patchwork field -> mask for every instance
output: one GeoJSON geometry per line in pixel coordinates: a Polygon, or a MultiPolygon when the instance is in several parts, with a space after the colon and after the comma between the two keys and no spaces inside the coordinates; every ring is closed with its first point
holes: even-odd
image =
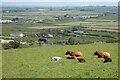
{"type": "Polygon", "coordinates": [[[34,29],[42,29],[55,28],[59,28],[70,27],[68,26],[40,26],[38,27],[29,27],[27,28],[34,29]]]}
{"type": "MultiPolygon", "coordinates": [[[[47,15],[56,16],[54,15],[60,16],[68,14],[73,15],[79,14],[80,15],[88,14],[92,15],[97,14],[102,14],[98,12],[94,12],[84,11],[33,11],[31,12],[18,12],[17,14],[15,13],[11,14],[14,15],[12,14],[19,15],[45,15],[49,16],[47,15]]],[[[11,15],[10,13],[9,15],[11,15]]],[[[5,13],[5,15],[6,15],[6,14],[5,13]]]]}
{"type": "Polygon", "coordinates": [[[102,22],[98,21],[100,22],[96,22],[90,21],[91,22],[87,21],[79,21],[77,22],[71,22],[67,23],[57,24],[58,25],[69,25],[73,26],[83,24],[81,25],[88,26],[104,26],[104,27],[100,27],[103,28],[104,28],[106,26],[110,26],[108,27],[112,28],[110,27],[115,28],[119,26],[117,26],[118,24],[118,22],[110,22],[112,21],[106,22],[102,22]],[[114,26],[115,26],[116,27],[114,27],[114,26]]]}
{"type": "Polygon", "coordinates": [[[82,45],[64,46],[57,46],[43,47],[25,48],[12,49],[8,50],[3,50],[2,59],[3,57],[3,62],[2,68],[3,66],[3,72],[2,74],[3,78],[118,78],[118,44],[116,43],[109,43],[107,44],[92,44],[82,45]],[[83,63],[79,63],[76,59],[72,60],[67,60],[65,54],[65,52],[68,50],[79,51],[83,53],[84,53],[85,56],[83,57],[85,58],[87,62],[83,63]],[[102,51],[106,51],[110,53],[112,57],[113,62],[111,63],[103,63],[103,59],[99,59],[93,56],[93,53],[97,50],[102,51]],[[62,60],[57,62],[52,62],[50,58],[54,56],[61,56],[62,58],[62,60]]]}
{"type": "Polygon", "coordinates": [[[118,22],[116,21],[110,20],[112,21],[108,20],[101,20],[95,21],[98,19],[95,20],[94,18],[93,21],[89,21],[88,19],[88,21],[84,21],[72,22],[67,23],[57,24],[55,25],[63,26],[61,25],[66,26],[76,26],[81,25],[85,27],[89,27],[86,29],[104,29],[105,31],[109,31],[118,32],[118,22]]]}

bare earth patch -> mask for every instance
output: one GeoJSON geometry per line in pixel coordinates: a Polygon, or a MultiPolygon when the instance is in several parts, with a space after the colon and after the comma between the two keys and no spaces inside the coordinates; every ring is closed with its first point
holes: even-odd
{"type": "Polygon", "coordinates": [[[106,31],[118,32],[119,29],[118,26],[85,26],[89,28],[87,29],[93,29],[106,31]]]}
{"type": "Polygon", "coordinates": [[[104,28],[102,29],[106,28],[113,29],[118,29],[118,26],[85,26],[87,27],[98,28],[104,28]]]}
{"type": "Polygon", "coordinates": [[[60,15],[71,14],[73,12],[71,11],[41,11],[39,12],[21,12],[22,15],[60,15]]]}
{"type": "Polygon", "coordinates": [[[70,26],[37,26],[35,27],[29,27],[27,28],[36,29],[44,29],[55,28],[59,28],[68,27],[70,26]]]}

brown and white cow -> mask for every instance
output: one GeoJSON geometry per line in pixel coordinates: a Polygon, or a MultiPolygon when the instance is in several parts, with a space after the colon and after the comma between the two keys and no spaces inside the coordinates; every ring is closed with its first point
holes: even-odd
{"type": "Polygon", "coordinates": [[[109,53],[107,52],[101,52],[97,51],[92,55],[97,55],[99,59],[100,58],[110,58],[111,57],[109,53]]]}
{"type": "Polygon", "coordinates": [[[84,54],[80,52],[68,51],[67,51],[65,55],[75,56],[78,57],[82,57],[83,55],[84,54]]]}

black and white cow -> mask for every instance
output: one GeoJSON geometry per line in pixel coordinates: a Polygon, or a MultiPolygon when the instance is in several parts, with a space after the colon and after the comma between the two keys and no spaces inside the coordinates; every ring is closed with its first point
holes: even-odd
{"type": "Polygon", "coordinates": [[[104,59],[105,59],[103,63],[110,62],[112,62],[112,59],[110,58],[105,57],[104,59]]]}

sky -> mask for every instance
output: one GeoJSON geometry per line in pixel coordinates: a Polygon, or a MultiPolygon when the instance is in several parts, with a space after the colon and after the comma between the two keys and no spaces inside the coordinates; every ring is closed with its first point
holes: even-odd
{"type": "Polygon", "coordinates": [[[0,0],[3,2],[119,2],[119,0],[0,0]]]}
{"type": "Polygon", "coordinates": [[[119,1],[120,0],[2,0],[2,5],[5,6],[15,6],[22,7],[25,6],[23,7],[28,6],[26,7],[31,6],[117,6],[119,1]]]}

